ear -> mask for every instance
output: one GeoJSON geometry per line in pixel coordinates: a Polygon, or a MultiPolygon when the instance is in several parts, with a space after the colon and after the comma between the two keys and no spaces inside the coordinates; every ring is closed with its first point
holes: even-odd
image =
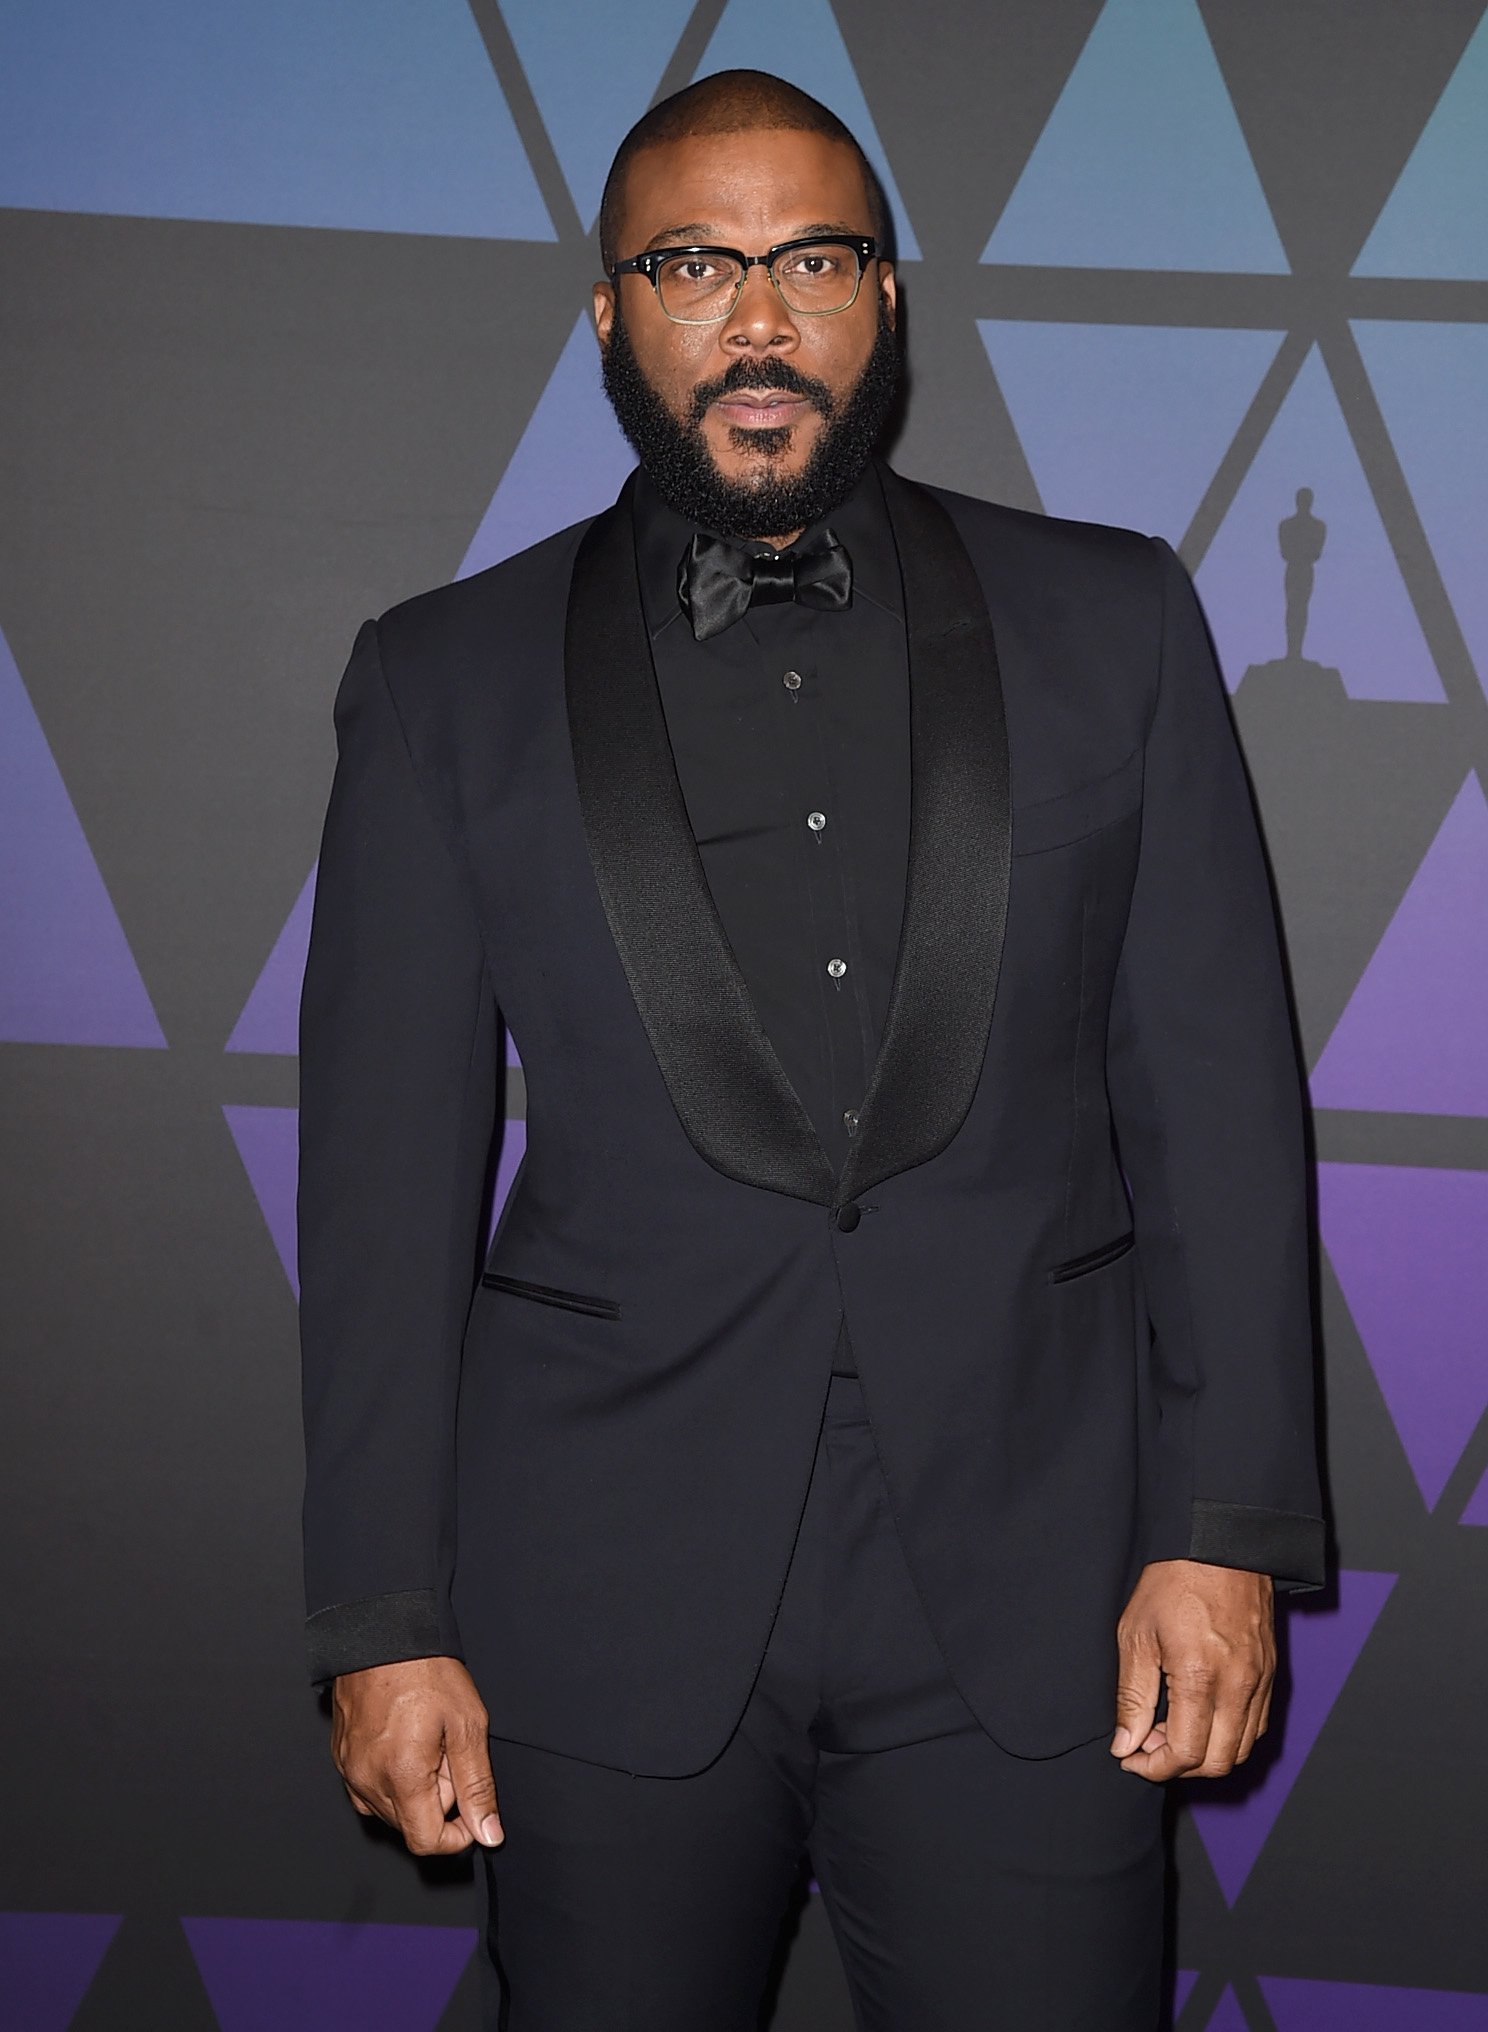
{"type": "Polygon", "coordinates": [[[601,349],[608,344],[611,326],[616,308],[613,285],[608,280],[594,283],[592,293],[593,311],[597,335],[601,349]]]}
{"type": "Polygon", "coordinates": [[[878,266],[878,282],[879,294],[891,328],[895,325],[897,314],[897,282],[893,263],[880,259],[878,266]]]}

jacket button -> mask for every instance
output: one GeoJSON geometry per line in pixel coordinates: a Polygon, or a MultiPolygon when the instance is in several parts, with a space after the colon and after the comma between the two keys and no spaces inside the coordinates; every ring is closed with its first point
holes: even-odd
{"type": "Polygon", "coordinates": [[[858,1226],[861,1215],[860,1209],[857,1204],[849,1202],[837,1209],[835,1215],[835,1227],[842,1232],[851,1232],[858,1226]]]}

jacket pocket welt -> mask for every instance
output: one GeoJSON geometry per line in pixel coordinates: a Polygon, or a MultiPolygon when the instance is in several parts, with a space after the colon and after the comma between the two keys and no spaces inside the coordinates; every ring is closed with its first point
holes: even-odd
{"type": "Polygon", "coordinates": [[[622,1310],[618,1303],[605,1298],[573,1292],[488,1271],[481,1275],[481,1285],[541,1303],[603,1319],[620,1320],[622,1310]]]}
{"type": "Polygon", "coordinates": [[[1047,1273],[1048,1282],[1055,1283],[1069,1281],[1104,1267],[1127,1253],[1134,1246],[1134,1232],[1129,1229],[1098,1248],[1051,1267],[1047,1273]]]}

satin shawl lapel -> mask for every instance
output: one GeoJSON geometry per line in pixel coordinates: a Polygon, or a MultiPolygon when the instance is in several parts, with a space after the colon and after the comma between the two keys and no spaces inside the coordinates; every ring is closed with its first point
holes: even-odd
{"type": "Polygon", "coordinates": [[[841,1203],[886,1178],[934,1156],[949,1143],[970,1109],[984,1058],[1000,969],[1009,885],[1011,813],[1006,727],[998,662],[987,605],[974,567],[951,516],[928,491],[880,464],[903,579],[911,694],[911,824],[905,904],[895,973],[882,1043],[835,1198],[841,1203]]]}
{"type": "Polygon", "coordinates": [[[825,1204],[833,1198],[834,1172],[829,1159],[761,1024],[711,898],[673,761],[640,600],[631,512],[632,478],[613,505],[590,524],[576,557],[568,601],[565,654],[567,712],[583,823],[601,900],[641,1018],[681,1125],[700,1154],[719,1172],[742,1182],[825,1204]]]}

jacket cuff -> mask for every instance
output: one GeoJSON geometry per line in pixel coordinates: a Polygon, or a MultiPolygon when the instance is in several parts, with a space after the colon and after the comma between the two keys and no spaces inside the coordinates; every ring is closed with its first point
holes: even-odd
{"type": "Polygon", "coordinates": [[[1187,1557],[1197,1561],[1271,1574],[1278,1592],[1314,1591],[1326,1585],[1326,1522],[1320,1517],[1261,1507],[1194,1498],[1187,1557]]]}
{"type": "Polygon", "coordinates": [[[326,1607],[309,1616],[305,1625],[311,1682],[320,1685],[341,1674],[425,1656],[462,1656],[450,1616],[440,1611],[440,1597],[431,1589],[382,1594],[326,1607]]]}

